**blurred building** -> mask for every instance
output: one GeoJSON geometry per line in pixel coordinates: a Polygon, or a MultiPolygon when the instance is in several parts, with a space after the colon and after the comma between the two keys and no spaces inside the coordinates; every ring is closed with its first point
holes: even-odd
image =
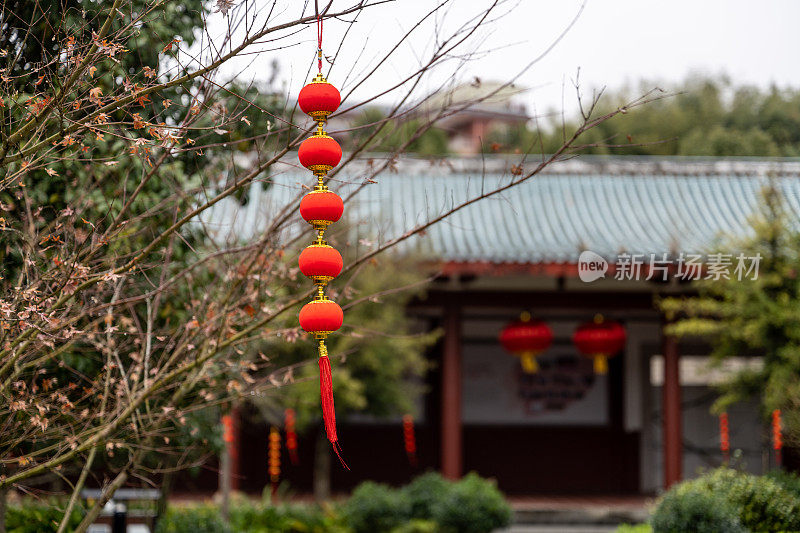
{"type": "Polygon", "coordinates": [[[476,79],[471,83],[458,86],[452,90],[434,94],[424,101],[421,107],[422,115],[429,116],[444,109],[450,110],[441,120],[437,121],[437,128],[443,129],[448,134],[448,148],[453,154],[470,155],[481,153],[491,133],[502,135],[512,128],[523,126],[530,118],[524,105],[516,102],[517,98],[523,91],[514,85],[510,85],[497,82],[486,82],[476,79]]]}
{"type": "MultiPolygon", "coordinates": [[[[709,160],[690,158],[581,158],[550,166],[545,172],[495,197],[476,202],[402,244],[399,251],[420,256],[423,267],[438,275],[424,298],[414,303],[408,312],[428,328],[443,328],[442,341],[427,354],[434,364],[416,423],[418,466],[411,466],[405,458],[401,420],[350,420],[338,430],[352,471],[333,469],[333,490],[346,490],[366,478],[401,484],[425,469],[436,469],[453,478],[471,470],[496,479],[501,489],[512,494],[646,494],[721,462],[718,419],[709,413],[714,384],[724,377],[726,369],[708,369],[709,346],[699,343],[679,343],[661,333],[665,320],[653,303],[658,296],[688,293],[691,284],[678,282],[671,270],[665,281],[648,266],[651,255],[674,262],[683,254],[704,254],[729,238],[746,236],[762,188],[771,182],[782,191],[795,219],[800,221],[800,162],[764,160],[709,160]],[[540,373],[531,375],[521,371],[519,360],[504,351],[497,340],[500,330],[526,310],[549,324],[555,336],[552,346],[539,357],[540,373]],[[577,352],[571,340],[574,329],[599,313],[624,325],[628,336],[623,352],[610,359],[608,375],[594,374],[591,362],[577,352]],[[579,255],[589,250],[609,263],[604,278],[583,282],[579,276],[579,255]],[[620,256],[641,256],[646,264],[638,279],[617,279],[620,256]]],[[[346,209],[358,238],[383,243],[467,199],[517,179],[512,159],[451,158],[440,162],[405,159],[361,190],[346,209]]],[[[228,231],[245,240],[271,219],[277,208],[303,192],[298,185],[309,178],[289,164],[271,177],[271,188],[255,185],[246,208],[222,202],[207,216],[219,226],[222,239],[228,231]]],[[[731,449],[741,449],[745,467],[758,473],[775,464],[755,405],[738,405],[729,412],[731,449]]],[[[241,430],[241,488],[256,491],[265,485],[266,428],[244,423],[241,430]]],[[[312,443],[300,441],[301,463],[285,471],[294,488],[307,491],[311,485],[312,443]]],[[[372,164],[347,168],[352,181],[336,184],[345,197],[378,167],[373,157],[372,164]]],[[[757,358],[733,360],[731,366],[758,365],[757,358]]]]}

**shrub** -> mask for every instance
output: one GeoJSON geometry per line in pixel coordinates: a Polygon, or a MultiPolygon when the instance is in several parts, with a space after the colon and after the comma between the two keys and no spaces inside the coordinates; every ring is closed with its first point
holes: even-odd
{"type": "Polygon", "coordinates": [[[438,473],[431,472],[418,477],[402,489],[408,501],[412,517],[429,520],[433,518],[433,508],[435,504],[445,498],[452,489],[453,483],[446,480],[438,473]]]}
{"type": "Polygon", "coordinates": [[[404,524],[410,517],[410,507],[404,494],[385,485],[372,482],[364,482],[357,487],[344,507],[344,512],[347,523],[356,533],[369,533],[389,531],[404,524]]]}
{"type": "Polygon", "coordinates": [[[474,473],[470,473],[446,492],[442,499],[434,503],[432,511],[434,520],[444,529],[454,530],[459,533],[486,533],[508,525],[511,518],[511,508],[493,482],[484,479],[474,473]]]}
{"type": "Polygon", "coordinates": [[[406,523],[392,530],[391,533],[439,533],[440,529],[437,523],[431,520],[417,519],[412,519],[406,523]]]}
{"type": "Polygon", "coordinates": [[[652,528],[649,524],[643,523],[645,524],[622,524],[618,526],[614,533],[654,533],[652,528]]]}
{"type": "Polygon", "coordinates": [[[205,505],[177,508],[169,508],[165,515],[159,519],[158,523],[155,529],[155,533],[230,533],[229,529],[223,521],[219,510],[216,506],[205,505]]]}
{"type": "Polygon", "coordinates": [[[723,498],[737,511],[741,523],[751,530],[760,532],[787,531],[800,531],[800,498],[782,486],[779,482],[766,476],[757,476],[726,468],[719,468],[695,480],[689,481],[685,485],[693,486],[706,493],[713,494],[723,498]]]}
{"type": "Polygon", "coordinates": [[[690,484],[682,484],[667,492],[659,503],[651,519],[653,533],[681,533],[685,532],[700,533],[747,533],[747,529],[741,524],[735,509],[725,500],[690,484]]]}
{"type": "Polygon", "coordinates": [[[795,497],[800,498],[800,478],[797,474],[788,472],[781,470],[772,471],[766,476],[778,483],[781,487],[795,496],[795,497]]]}
{"type": "MultiPolygon", "coordinates": [[[[7,533],[43,533],[56,532],[59,524],[63,517],[64,505],[58,502],[54,502],[50,504],[43,504],[27,502],[20,506],[9,506],[6,511],[5,522],[7,533]]],[[[74,530],[82,519],[82,509],[74,509],[69,519],[67,530],[74,530]]]]}

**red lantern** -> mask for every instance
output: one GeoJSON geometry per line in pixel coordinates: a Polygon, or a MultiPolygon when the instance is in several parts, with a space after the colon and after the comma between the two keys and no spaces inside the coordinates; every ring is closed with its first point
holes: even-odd
{"type": "Polygon", "coordinates": [[[317,134],[304,140],[301,144],[298,151],[298,157],[302,165],[312,171],[317,172],[327,172],[340,162],[342,155],[342,151],[340,145],[332,138],[323,134],[317,134]]]}
{"type": "Polygon", "coordinates": [[[303,197],[299,208],[302,218],[319,229],[339,220],[343,212],[343,201],[337,194],[328,190],[314,190],[303,197]]]}
{"type": "Polygon", "coordinates": [[[306,332],[318,334],[325,334],[330,333],[339,329],[343,322],[343,313],[341,307],[336,303],[326,298],[327,299],[315,299],[303,306],[299,314],[299,322],[301,326],[306,332]]]}
{"type": "Polygon", "coordinates": [[[535,357],[550,347],[553,339],[552,331],[546,323],[540,320],[532,320],[529,313],[523,312],[519,321],[508,324],[500,333],[499,340],[504,349],[519,357],[523,370],[527,373],[534,373],[539,369],[535,357]]]}
{"type": "Polygon", "coordinates": [[[594,369],[597,374],[606,374],[608,370],[608,358],[617,354],[624,348],[626,340],[626,331],[620,323],[613,321],[605,321],[602,315],[597,314],[593,322],[586,323],[578,327],[573,336],[573,341],[579,351],[584,355],[594,359],[594,369]]]}
{"type": "Polygon", "coordinates": [[[320,73],[309,84],[303,87],[298,96],[298,102],[302,111],[317,120],[324,120],[340,106],[341,98],[338,89],[324,79],[320,73]]]}
{"type": "Polygon", "coordinates": [[[313,279],[316,283],[327,282],[335,278],[341,271],[343,267],[343,261],[341,255],[337,250],[326,244],[312,244],[304,249],[299,256],[299,268],[304,275],[313,279]]]}

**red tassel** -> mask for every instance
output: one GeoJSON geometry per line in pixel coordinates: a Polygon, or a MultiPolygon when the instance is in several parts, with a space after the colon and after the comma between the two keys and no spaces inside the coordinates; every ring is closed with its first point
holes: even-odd
{"type": "Polygon", "coordinates": [[[324,345],[321,341],[320,346],[319,368],[320,370],[320,393],[323,418],[327,437],[342,465],[349,471],[349,468],[341,456],[341,448],[339,444],[336,429],[335,411],[332,384],[332,376],[330,362],[324,345]]]}

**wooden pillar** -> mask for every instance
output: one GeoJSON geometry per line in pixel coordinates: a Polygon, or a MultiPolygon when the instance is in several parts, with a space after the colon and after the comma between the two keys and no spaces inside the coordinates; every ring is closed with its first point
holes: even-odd
{"type": "Polygon", "coordinates": [[[441,467],[443,476],[450,479],[459,479],[462,474],[462,436],[461,403],[461,320],[459,308],[454,304],[447,304],[444,309],[444,339],[442,365],[442,396],[441,431],[442,435],[441,444],[441,467]]]}
{"type": "Polygon", "coordinates": [[[679,356],[677,340],[673,337],[665,335],[663,339],[664,377],[662,390],[663,438],[664,488],[668,488],[674,484],[681,481],[682,475],[682,427],[681,394],[679,368],[679,356]]]}

